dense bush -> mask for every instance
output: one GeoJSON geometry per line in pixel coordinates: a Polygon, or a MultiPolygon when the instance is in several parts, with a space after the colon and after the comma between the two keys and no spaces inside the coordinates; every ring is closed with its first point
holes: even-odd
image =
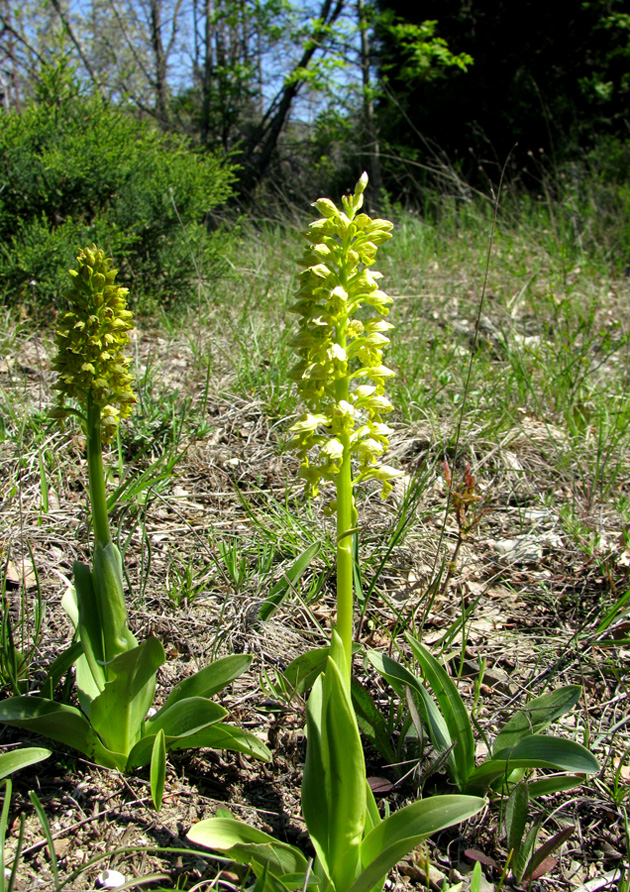
{"type": "Polygon", "coordinates": [[[193,150],[183,137],[161,134],[153,126],[97,99],[73,96],[61,102],[38,102],[21,111],[0,111],[0,302],[11,305],[26,299],[48,304],[56,302],[63,280],[62,272],[71,266],[80,246],[94,241],[108,250],[121,268],[120,280],[131,287],[134,301],[170,303],[191,293],[191,281],[200,269],[204,278],[216,274],[227,236],[219,230],[208,231],[208,215],[232,194],[233,169],[218,156],[193,150]]]}

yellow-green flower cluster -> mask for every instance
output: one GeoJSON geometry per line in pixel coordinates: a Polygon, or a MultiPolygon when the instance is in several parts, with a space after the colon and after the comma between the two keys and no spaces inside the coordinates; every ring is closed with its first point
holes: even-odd
{"type": "Polygon", "coordinates": [[[322,216],[311,223],[304,235],[309,243],[301,262],[305,269],[299,276],[300,285],[292,311],[299,315],[299,332],[293,340],[299,359],[289,375],[296,383],[308,410],[292,427],[293,437],[290,445],[297,450],[302,463],[301,474],[312,494],[317,494],[320,482],[332,480],[339,471],[347,448],[358,465],[354,482],[375,477],[383,483],[383,497],[391,490],[391,480],[401,472],[380,463],[391,431],[382,418],[394,408],[385,394],[385,383],[395,373],[383,364],[383,349],[389,342],[386,332],[393,327],[384,319],[393,300],[378,286],[381,274],[373,270],[378,246],[391,237],[392,222],[360,213],[368,175],[364,173],[357,184],[353,195],[342,197],[343,211],[328,199],[321,199],[313,204],[322,216]],[[371,313],[359,313],[362,307],[372,308],[371,313]]]}
{"type": "Polygon", "coordinates": [[[100,410],[102,442],[109,442],[116,431],[120,418],[129,417],[136,398],[131,388],[132,377],[128,369],[129,359],[123,355],[123,349],[129,342],[128,331],[133,328],[133,313],[125,308],[128,289],[115,284],[117,270],[111,268],[112,262],[102,250],[94,246],[82,250],[77,257],[79,268],[70,272],[74,282],[67,295],[71,308],[60,316],[56,336],[57,355],[52,366],[58,375],[55,387],[60,393],[59,405],[53,414],[58,417],[67,414],[65,399],[76,400],[85,412],[89,400],[100,410]]]}

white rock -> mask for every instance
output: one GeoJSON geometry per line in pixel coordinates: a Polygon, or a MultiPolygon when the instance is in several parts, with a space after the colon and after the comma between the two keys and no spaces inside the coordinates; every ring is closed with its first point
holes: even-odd
{"type": "Polygon", "coordinates": [[[100,888],[111,889],[119,888],[121,886],[125,884],[126,880],[125,876],[118,871],[114,870],[105,870],[97,877],[97,883],[100,888]]]}

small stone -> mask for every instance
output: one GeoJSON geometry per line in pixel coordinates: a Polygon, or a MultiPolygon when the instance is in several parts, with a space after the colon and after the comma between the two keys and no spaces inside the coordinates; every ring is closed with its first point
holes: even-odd
{"type": "Polygon", "coordinates": [[[105,870],[97,877],[97,884],[100,888],[111,889],[119,888],[121,886],[125,884],[126,880],[123,874],[115,870],[105,870]]]}

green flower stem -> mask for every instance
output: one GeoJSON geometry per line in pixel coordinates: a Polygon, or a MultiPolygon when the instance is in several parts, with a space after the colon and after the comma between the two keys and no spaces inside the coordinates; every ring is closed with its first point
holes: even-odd
{"type": "MultiPolygon", "coordinates": [[[[350,439],[348,434],[338,436],[343,448],[343,458],[339,472],[336,477],[337,523],[337,630],[343,644],[346,657],[346,665],[350,671],[346,680],[349,690],[352,658],[353,620],[354,597],[353,592],[353,558],[351,529],[353,525],[353,490],[350,439]]],[[[337,401],[349,401],[349,381],[347,373],[335,381],[335,394],[337,401]]],[[[338,319],[336,330],[336,341],[344,351],[347,346],[347,317],[338,319]]]]}
{"type": "Polygon", "coordinates": [[[87,396],[87,447],[89,486],[90,497],[95,538],[95,545],[106,546],[111,540],[111,535],[108,516],[102,455],[101,428],[101,409],[94,401],[91,395],[87,396]]]}
{"type": "Polygon", "coordinates": [[[392,222],[360,213],[368,174],[362,174],[352,195],[342,196],[342,211],[330,199],[320,198],[314,205],[322,216],[312,222],[304,234],[308,245],[304,252],[296,300],[290,309],[300,317],[298,332],[292,342],[299,358],[291,372],[308,410],[293,424],[291,446],[297,449],[301,463],[301,474],[312,497],[318,494],[320,484],[335,484],[336,500],[327,513],[337,512],[337,632],[342,642],[347,670],[342,671],[349,692],[353,633],[354,559],[352,535],[358,525],[353,493],[354,485],[370,479],[382,482],[382,497],[386,497],[400,471],[380,463],[391,432],[382,417],[394,408],[385,395],[385,381],[395,373],[383,364],[383,349],[390,341],[384,333],[393,327],[385,321],[392,299],[378,287],[381,274],[372,269],[378,247],[391,237],[392,222]]]}

